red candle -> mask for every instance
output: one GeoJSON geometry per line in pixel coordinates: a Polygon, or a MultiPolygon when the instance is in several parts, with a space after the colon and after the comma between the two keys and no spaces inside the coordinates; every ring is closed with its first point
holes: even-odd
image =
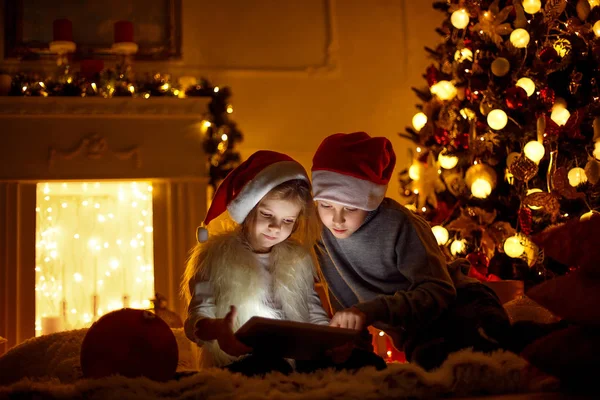
{"type": "Polygon", "coordinates": [[[129,42],[134,42],[133,27],[133,23],[129,21],[117,21],[114,26],[114,43],[129,42]]]}
{"type": "Polygon", "coordinates": [[[72,27],[72,22],[68,19],[58,19],[53,21],[53,41],[66,41],[73,42],[72,27]]]}

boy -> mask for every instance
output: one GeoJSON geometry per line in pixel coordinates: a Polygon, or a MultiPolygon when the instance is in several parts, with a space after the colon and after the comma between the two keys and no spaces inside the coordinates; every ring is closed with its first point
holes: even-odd
{"type": "MultiPolygon", "coordinates": [[[[333,134],[322,142],[313,159],[312,176],[314,199],[317,203],[318,214],[324,226],[317,250],[321,272],[327,284],[330,301],[335,314],[329,325],[360,330],[372,325],[388,334],[397,348],[404,349],[408,360],[416,362],[428,369],[438,367],[450,352],[471,346],[487,351],[497,345],[497,341],[482,334],[485,345],[479,346],[477,342],[481,337],[477,317],[471,319],[473,313],[462,310],[458,313],[450,306],[470,303],[472,293],[457,303],[457,292],[447,269],[445,259],[427,222],[393,200],[384,196],[395,165],[395,155],[389,140],[382,137],[371,137],[363,131],[349,134],[333,134]],[[452,343],[447,342],[448,333],[454,329],[453,325],[459,326],[464,335],[458,333],[450,335],[452,343]],[[469,317],[456,324],[456,318],[469,317]]],[[[485,298],[484,303],[497,310],[502,308],[492,293],[480,288],[480,284],[469,282],[469,286],[476,286],[474,298],[481,295],[485,298]]],[[[478,307],[475,314],[480,315],[478,307]]]]}

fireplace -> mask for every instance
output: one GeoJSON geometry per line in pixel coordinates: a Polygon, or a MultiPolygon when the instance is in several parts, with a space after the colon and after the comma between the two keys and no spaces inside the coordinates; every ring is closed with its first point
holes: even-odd
{"type": "Polygon", "coordinates": [[[208,180],[205,155],[202,149],[202,129],[209,99],[201,98],[186,99],[164,98],[139,99],[61,98],[0,98],[0,298],[0,335],[9,341],[0,346],[0,353],[34,335],[55,330],[84,327],[104,313],[122,306],[148,308],[150,298],[157,292],[165,296],[171,309],[184,316],[185,306],[179,296],[180,279],[188,252],[195,242],[195,229],[205,212],[208,180]]]}

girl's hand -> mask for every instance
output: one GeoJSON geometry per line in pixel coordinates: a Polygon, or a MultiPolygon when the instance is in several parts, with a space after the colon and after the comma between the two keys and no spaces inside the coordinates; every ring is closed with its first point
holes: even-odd
{"type": "Polygon", "coordinates": [[[251,352],[253,349],[245,345],[236,338],[233,331],[233,322],[237,313],[235,306],[231,306],[230,311],[223,319],[204,319],[199,321],[196,326],[195,335],[199,339],[204,341],[217,340],[220,348],[226,353],[232,356],[240,356],[251,352]]]}
{"type": "Polygon", "coordinates": [[[329,325],[334,327],[338,327],[350,329],[361,330],[365,327],[366,321],[366,315],[361,311],[354,307],[350,307],[350,308],[337,312],[333,317],[329,325]]]}
{"type": "Polygon", "coordinates": [[[228,314],[221,320],[222,322],[221,332],[217,339],[220,348],[226,353],[232,356],[241,356],[250,353],[252,349],[244,344],[235,337],[233,330],[233,322],[235,319],[237,312],[236,308],[232,305],[228,314]]]}

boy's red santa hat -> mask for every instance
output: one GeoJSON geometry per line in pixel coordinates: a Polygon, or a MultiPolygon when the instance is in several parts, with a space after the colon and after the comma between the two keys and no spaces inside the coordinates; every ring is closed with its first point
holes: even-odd
{"type": "Polygon", "coordinates": [[[227,175],[217,189],[202,226],[197,229],[197,239],[201,242],[207,241],[208,233],[205,227],[214,219],[227,210],[234,221],[241,224],[250,212],[268,192],[277,186],[285,182],[298,179],[308,182],[308,177],[304,168],[297,162],[287,155],[272,151],[261,150],[256,152],[227,175]]]}
{"type": "Polygon", "coordinates": [[[368,211],[375,210],[385,197],[385,193],[395,165],[396,158],[390,141],[383,137],[370,137],[365,131],[346,134],[340,133],[332,135],[323,140],[316,152],[313,159],[312,174],[313,194],[314,200],[332,201],[343,205],[368,211]]]}

